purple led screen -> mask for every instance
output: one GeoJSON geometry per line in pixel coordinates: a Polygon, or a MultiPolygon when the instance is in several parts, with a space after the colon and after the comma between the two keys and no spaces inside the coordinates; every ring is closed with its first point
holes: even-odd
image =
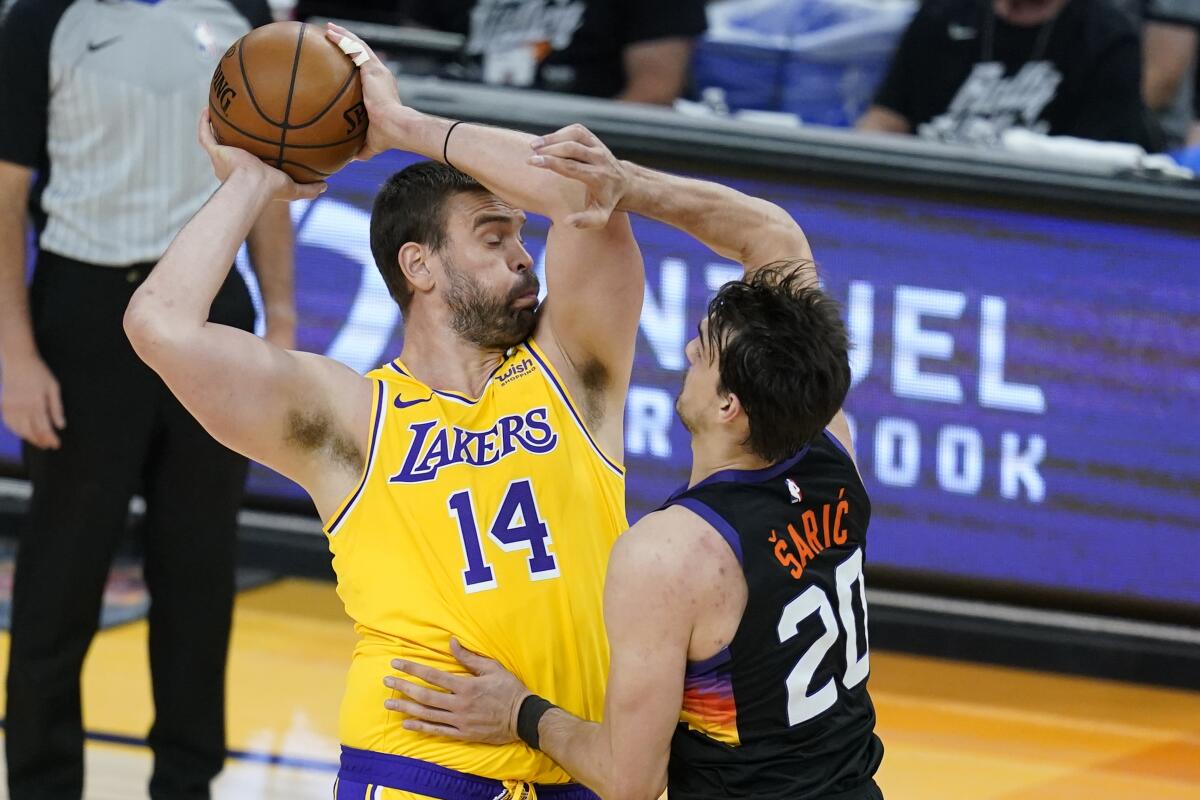
{"type": "MultiPolygon", "coordinates": [[[[875,564],[1200,605],[1200,416],[1200,236],[1141,227],[748,179],[733,185],[781,204],[806,228],[828,289],[844,306],[853,341],[854,384],[848,402],[860,468],[873,500],[869,557],[875,564]]],[[[686,479],[689,454],[687,435],[673,417],[673,404],[685,364],[683,350],[714,290],[741,271],[681,233],[650,221],[634,220],[645,258],[648,288],[625,423],[630,518],[640,517],[686,479]]],[[[398,353],[403,335],[399,316],[373,266],[368,243],[369,208],[378,183],[409,160],[394,155],[344,170],[319,201],[292,209],[297,223],[297,298],[301,320],[300,345],[366,371],[398,353]]],[[[303,498],[296,486],[256,466],[249,489],[257,496],[303,498]]],[[[532,216],[525,232],[529,248],[543,270],[546,221],[532,216]]],[[[16,461],[16,441],[0,433],[0,458],[16,461]]]]}

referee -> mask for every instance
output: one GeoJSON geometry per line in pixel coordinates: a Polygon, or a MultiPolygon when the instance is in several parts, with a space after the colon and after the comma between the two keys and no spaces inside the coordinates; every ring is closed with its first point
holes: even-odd
{"type": "MultiPolygon", "coordinates": [[[[213,441],[133,352],[120,325],[128,301],[177,232],[217,187],[206,156],[194,141],[195,118],[206,103],[208,83],[219,57],[236,38],[271,19],[266,0],[10,0],[0,23],[0,273],[0,398],[4,424],[24,441],[23,456],[33,487],[30,522],[21,535],[15,570],[5,732],[11,800],[81,798],[83,780],[80,672],[98,621],[107,573],[126,526],[129,500],[136,493],[145,497],[145,575],[151,598],[149,646],[156,715],[147,739],[155,757],[149,793],[154,800],[204,798],[225,757],[224,683],[233,596],[235,526],[247,461],[213,441]],[[32,212],[39,242],[31,285],[25,287],[27,210],[32,212]]],[[[285,347],[294,347],[291,225],[285,204],[277,204],[259,220],[247,243],[264,299],[268,338],[285,347]]],[[[250,330],[255,317],[248,289],[234,270],[210,309],[212,321],[250,330]]]]}

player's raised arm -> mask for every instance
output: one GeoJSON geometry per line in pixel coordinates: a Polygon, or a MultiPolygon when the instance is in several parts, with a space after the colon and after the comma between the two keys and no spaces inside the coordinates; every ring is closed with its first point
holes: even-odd
{"type": "MultiPolygon", "coordinates": [[[[606,187],[598,191],[531,163],[537,138],[527,133],[433,117],[401,104],[394,77],[365,44],[341,27],[330,25],[329,39],[363,51],[359,57],[365,102],[371,122],[365,156],[389,149],[402,149],[447,162],[471,176],[509,204],[550,218],[553,224],[547,245],[548,301],[545,312],[550,335],[561,350],[578,391],[602,390],[601,394],[615,400],[607,417],[620,425],[644,293],[644,275],[641,254],[624,213],[613,213],[618,197],[606,187]],[[579,214],[585,214],[589,224],[580,224],[579,214]]],[[[621,437],[601,433],[601,437],[616,440],[611,449],[620,449],[621,437]]],[[[545,345],[545,328],[539,325],[538,342],[545,345]]]]}
{"type": "Polygon", "coordinates": [[[296,185],[285,175],[242,151],[215,144],[205,116],[201,121],[201,141],[211,156],[223,185],[178,235],[129,304],[123,325],[136,351],[212,436],[230,448],[293,478],[311,493],[323,518],[329,515],[357,478],[364,463],[372,387],[368,381],[337,362],[319,356],[287,351],[242,330],[207,322],[210,307],[254,221],[272,201],[315,197],[323,189],[321,184],[296,185]]]}

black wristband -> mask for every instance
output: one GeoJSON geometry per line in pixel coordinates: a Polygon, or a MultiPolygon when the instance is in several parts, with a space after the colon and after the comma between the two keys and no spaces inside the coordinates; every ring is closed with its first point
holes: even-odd
{"type": "Polygon", "coordinates": [[[448,144],[452,133],[456,127],[465,121],[460,120],[453,123],[448,130],[444,140],[443,149],[443,162],[447,165],[453,167],[454,165],[449,162],[448,155],[448,144]]]}
{"type": "Polygon", "coordinates": [[[517,736],[534,750],[539,750],[539,737],[538,726],[545,713],[556,706],[544,698],[531,694],[523,700],[518,712],[517,723],[517,736]]]}

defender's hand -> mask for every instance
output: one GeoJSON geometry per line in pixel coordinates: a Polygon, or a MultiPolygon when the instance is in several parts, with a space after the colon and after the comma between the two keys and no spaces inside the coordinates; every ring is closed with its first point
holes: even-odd
{"type": "Polygon", "coordinates": [[[208,154],[218,180],[223,183],[236,171],[248,172],[270,189],[272,200],[286,201],[306,199],[314,199],[327,189],[325,182],[298,184],[283,172],[270,166],[256,156],[242,149],[218,143],[212,131],[207,107],[200,116],[198,135],[199,142],[208,154]]]}
{"type": "Polygon", "coordinates": [[[628,190],[630,179],[624,164],[613,155],[606,145],[584,126],[577,123],[530,142],[535,152],[529,159],[529,163],[583,183],[588,189],[587,208],[567,217],[567,223],[578,228],[597,228],[604,227],[628,190]]]}
{"type": "Polygon", "coordinates": [[[467,650],[452,638],[450,643],[452,653],[458,661],[472,673],[472,677],[451,674],[425,666],[398,659],[390,662],[397,671],[419,678],[438,689],[430,689],[402,679],[390,676],[384,678],[384,684],[411,699],[390,699],[384,702],[388,709],[408,714],[411,718],[404,720],[403,727],[410,730],[462,740],[496,744],[506,744],[517,740],[516,729],[517,715],[522,701],[531,693],[522,683],[497,662],[467,650]]]}
{"type": "Polygon", "coordinates": [[[326,37],[345,51],[353,59],[359,71],[363,93],[363,100],[369,121],[367,136],[363,147],[356,156],[356,160],[367,160],[380,153],[392,149],[395,137],[391,128],[392,116],[404,107],[399,95],[396,79],[384,63],[363,40],[345,28],[330,22],[327,26],[326,37]]]}
{"type": "Polygon", "coordinates": [[[57,432],[66,426],[59,383],[39,355],[34,354],[26,357],[9,359],[5,362],[0,387],[0,412],[4,425],[18,437],[39,448],[57,450],[61,445],[57,432]]]}

